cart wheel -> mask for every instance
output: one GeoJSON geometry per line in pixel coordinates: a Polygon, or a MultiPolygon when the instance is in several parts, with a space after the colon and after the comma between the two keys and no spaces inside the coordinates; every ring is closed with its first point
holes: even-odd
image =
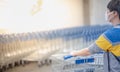
{"type": "Polygon", "coordinates": [[[20,60],[20,66],[22,64],[22,60],[20,60]]]}
{"type": "Polygon", "coordinates": [[[17,64],[18,66],[21,65],[20,61],[18,61],[17,64]]]}
{"type": "Polygon", "coordinates": [[[23,66],[25,66],[25,61],[23,59],[21,62],[22,67],[23,66]]]}
{"type": "Polygon", "coordinates": [[[50,64],[52,64],[52,60],[51,59],[49,60],[50,64]]]}
{"type": "Polygon", "coordinates": [[[0,66],[0,72],[3,72],[3,68],[4,67],[0,66]]]}
{"type": "Polygon", "coordinates": [[[42,62],[42,65],[45,65],[46,61],[44,60],[40,62],[42,62]]]}
{"type": "Polygon", "coordinates": [[[25,61],[25,64],[29,64],[30,62],[29,61],[25,61]]]}
{"type": "Polygon", "coordinates": [[[7,70],[6,66],[3,66],[2,71],[3,72],[7,70]]]}
{"type": "Polygon", "coordinates": [[[15,63],[12,63],[11,67],[12,66],[13,69],[15,67],[15,63]]]}
{"type": "Polygon", "coordinates": [[[40,61],[38,61],[38,67],[41,67],[42,66],[42,62],[40,61]]]}
{"type": "Polygon", "coordinates": [[[4,72],[4,71],[1,67],[0,72],[4,72]]]}
{"type": "Polygon", "coordinates": [[[50,65],[51,64],[51,60],[49,59],[46,60],[46,65],[50,65]]]}
{"type": "Polygon", "coordinates": [[[19,66],[21,64],[19,62],[15,62],[15,66],[19,66]]]}
{"type": "Polygon", "coordinates": [[[12,68],[12,64],[9,64],[9,68],[12,68]]]}
{"type": "Polygon", "coordinates": [[[10,68],[8,63],[6,66],[6,70],[10,68]]]}

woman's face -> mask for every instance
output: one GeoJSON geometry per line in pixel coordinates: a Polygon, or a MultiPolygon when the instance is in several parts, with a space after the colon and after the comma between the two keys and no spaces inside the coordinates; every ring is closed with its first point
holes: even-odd
{"type": "Polygon", "coordinates": [[[116,23],[117,20],[119,20],[119,15],[117,11],[111,11],[108,9],[107,9],[105,14],[106,20],[107,21],[111,23],[112,24],[116,23]]]}

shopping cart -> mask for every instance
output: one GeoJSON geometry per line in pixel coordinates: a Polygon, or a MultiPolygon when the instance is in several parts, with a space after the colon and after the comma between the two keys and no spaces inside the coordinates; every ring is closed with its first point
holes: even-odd
{"type": "Polygon", "coordinates": [[[84,57],[79,57],[81,56],[75,57],[74,57],[70,55],[65,56],[64,54],[62,54],[58,55],[52,56],[52,72],[103,72],[103,63],[102,65],[103,61],[100,59],[103,59],[103,54],[98,54],[90,56],[84,57]],[[99,63],[100,62],[102,63],[99,63]]]}

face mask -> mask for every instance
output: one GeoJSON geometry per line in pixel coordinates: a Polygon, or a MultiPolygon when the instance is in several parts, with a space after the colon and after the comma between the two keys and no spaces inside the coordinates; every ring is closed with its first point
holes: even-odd
{"type": "Polygon", "coordinates": [[[113,13],[114,12],[109,12],[108,14],[106,11],[105,16],[105,20],[109,22],[115,17],[111,16],[113,13]]]}

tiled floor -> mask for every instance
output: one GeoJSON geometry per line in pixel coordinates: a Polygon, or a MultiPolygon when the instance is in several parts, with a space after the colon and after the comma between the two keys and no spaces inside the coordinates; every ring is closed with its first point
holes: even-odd
{"type": "Polygon", "coordinates": [[[7,71],[5,72],[52,72],[51,66],[48,66],[46,65],[42,67],[38,67],[37,64],[38,63],[33,63],[23,66],[16,67],[12,69],[10,69],[7,71]]]}

